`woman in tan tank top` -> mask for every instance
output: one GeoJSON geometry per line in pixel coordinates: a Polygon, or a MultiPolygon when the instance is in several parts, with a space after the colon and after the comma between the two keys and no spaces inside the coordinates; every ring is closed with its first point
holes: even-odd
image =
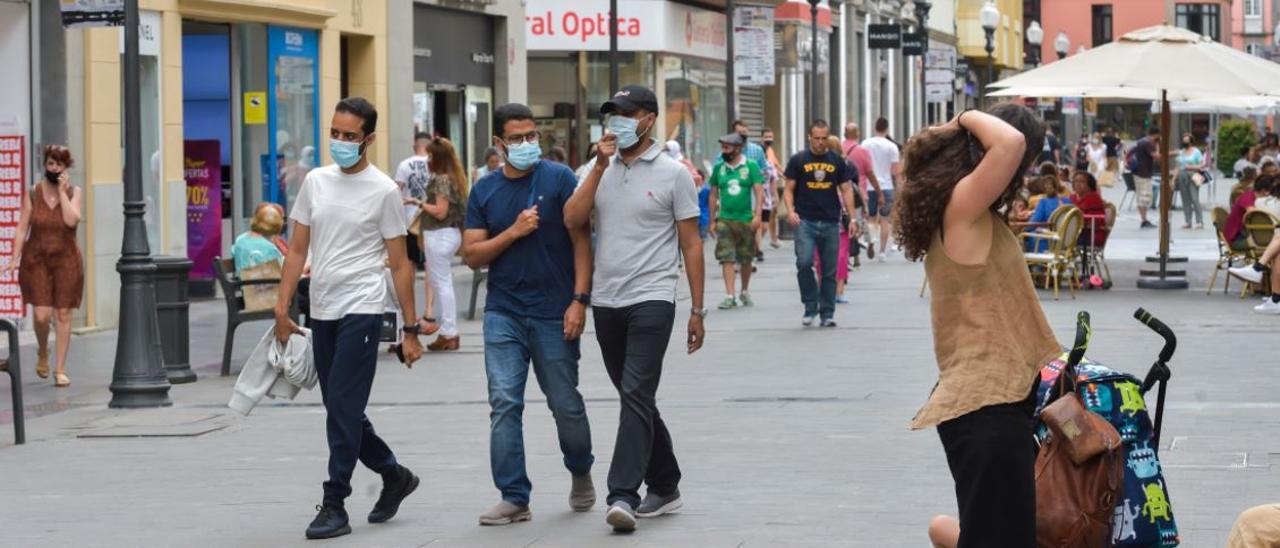
{"type": "Polygon", "coordinates": [[[71,381],[66,374],[66,363],[71,333],[72,312],[80,306],[84,279],[83,263],[76,239],[77,227],[81,219],[82,192],[70,183],[68,170],[74,162],[67,147],[51,145],[44,148],[45,177],[24,194],[20,220],[15,235],[12,254],[1,272],[8,277],[16,268],[24,302],[34,307],[35,317],[34,327],[38,344],[36,374],[43,379],[49,377],[48,344],[51,320],[56,317],[57,344],[55,378],[55,386],[68,387],[71,381]]]}
{"type": "Polygon", "coordinates": [[[988,113],[968,111],[946,125],[931,128],[913,137],[905,148],[904,174],[907,181],[900,193],[895,234],[910,260],[923,259],[932,294],[932,322],[939,379],[910,426],[915,429],[937,426],[955,484],[960,519],[936,518],[929,531],[936,546],[968,548],[1035,548],[1035,506],[1033,425],[1034,387],[1041,366],[1061,351],[1043,315],[1017,238],[1004,221],[1018,190],[1022,174],[1043,147],[1044,127],[1034,113],[1022,106],[1007,103],[992,107],[988,113]]]}

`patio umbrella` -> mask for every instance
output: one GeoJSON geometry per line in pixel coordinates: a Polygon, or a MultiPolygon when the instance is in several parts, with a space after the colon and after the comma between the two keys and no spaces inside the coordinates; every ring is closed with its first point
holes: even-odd
{"type": "Polygon", "coordinates": [[[1184,29],[1162,25],[1131,31],[1113,42],[991,84],[1000,91],[991,95],[1059,96],[1106,97],[1161,101],[1161,179],[1159,269],[1157,273],[1144,272],[1138,287],[1157,289],[1183,289],[1188,286],[1184,277],[1173,278],[1169,269],[1169,207],[1172,195],[1169,158],[1171,101],[1202,101],[1228,97],[1259,96],[1280,96],[1280,65],[1215,42],[1208,38],[1184,29]]]}

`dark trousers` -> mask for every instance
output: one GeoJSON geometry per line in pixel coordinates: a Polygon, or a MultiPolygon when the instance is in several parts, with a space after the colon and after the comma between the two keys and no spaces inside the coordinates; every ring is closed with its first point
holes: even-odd
{"type": "Polygon", "coordinates": [[[664,356],[671,336],[675,313],[675,303],[661,301],[649,301],[623,308],[594,307],[593,314],[597,337],[608,374],[619,395],[621,404],[619,427],[608,478],[608,504],[623,500],[636,509],[640,502],[639,489],[643,481],[650,491],[660,495],[668,495],[675,491],[681,478],[681,473],[673,451],[672,439],[656,407],[656,393],[660,380],[664,356]]]}
{"type": "Polygon", "coordinates": [[[328,469],[330,478],[323,484],[325,504],[341,506],[351,492],[350,482],[357,460],[376,473],[384,476],[398,469],[397,461],[389,447],[375,432],[365,413],[375,373],[381,323],[381,314],[357,314],[345,316],[339,320],[311,320],[314,359],[327,416],[327,437],[330,451],[328,469]]]}
{"type": "Polygon", "coordinates": [[[407,255],[411,262],[416,266],[417,270],[424,270],[425,266],[425,255],[423,251],[419,236],[409,233],[406,237],[406,249],[407,255]]]}
{"type": "Polygon", "coordinates": [[[1036,454],[1033,438],[1034,392],[1022,402],[988,406],[941,424],[937,427],[955,483],[961,531],[957,548],[1036,548],[1036,496],[1034,474],[1036,454]]]}

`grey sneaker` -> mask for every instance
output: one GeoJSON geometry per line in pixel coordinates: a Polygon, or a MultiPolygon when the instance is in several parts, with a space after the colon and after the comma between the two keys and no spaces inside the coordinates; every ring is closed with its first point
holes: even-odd
{"type": "Polygon", "coordinates": [[[635,530],[637,522],[635,512],[628,503],[619,501],[612,504],[609,508],[606,514],[606,522],[612,527],[615,532],[631,532],[635,530]]]}
{"type": "Polygon", "coordinates": [[[739,300],[743,307],[751,307],[755,305],[749,293],[744,291],[739,295],[739,300]]]}
{"type": "Polygon", "coordinates": [[[682,507],[682,501],[678,489],[671,494],[666,496],[661,496],[650,490],[646,495],[637,510],[636,515],[641,518],[650,518],[660,516],[677,510],[682,507]]]}
{"type": "Polygon", "coordinates": [[[569,498],[569,503],[572,510],[576,512],[585,512],[590,510],[594,505],[596,501],[596,495],[591,475],[587,474],[580,476],[573,476],[571,492],[569,498]]]}
{"type": "Polygon", "coordinates": [[[519,506],[504,500],[498,503],[492,508],[479,517],[479,521],[480,525],[504,525],[531,520],[531,513],[528,506],[519,506]]]}

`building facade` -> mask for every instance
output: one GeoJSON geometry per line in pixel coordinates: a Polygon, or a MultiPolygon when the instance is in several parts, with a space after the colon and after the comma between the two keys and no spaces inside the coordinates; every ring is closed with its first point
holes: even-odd
{"type": "MultiPolygon", "coordinates": [[[[152,253],[192,257],[196,263],[192,274],[193,294],[212,294],[212,257],[228,255],[233,236],[245,230],[258,202],[277,202],[288,209],[308,169],[329,162],[326,131],[332,106],[341,96],[362,95],[379,107],[388,103],[385,2],[377,0],[278,0],[270,3],[235,0],[141,0],[140,75],[143,178],[148,236],[152,253]]],[[[38,31],[32,42],[40,44],[36,74],[39,99],[33,107],[40,122],[33,137],[37,144],[66,143],[78,159],[71,178],[86,191],[80,242],[86,265],[86,292],[80,320],[86,327],[109,328],[118,322],[119,277],[114,268],[120,253],[123,224],[122,73],[123,31],[117,27],[63,29],[57,2],[42,2],[34,18],[38,31]]],[[[388,169],[388,147],[377,141],[368,152],[376,165],[388,169]]]]}
{"type": "Polygon", "coordinates": [[[392,163],[412,154],[412,136],[419,131],[446,137],[454,143],[464,164],[472,168],[482,165],[484,154],[492,142],[492,112],[495,105],[511,102],[526,102],[529,78],[525,52],[525,8],[522,0],[385,0],[387,4],[390,76],[388,133],[392,163]]]}

